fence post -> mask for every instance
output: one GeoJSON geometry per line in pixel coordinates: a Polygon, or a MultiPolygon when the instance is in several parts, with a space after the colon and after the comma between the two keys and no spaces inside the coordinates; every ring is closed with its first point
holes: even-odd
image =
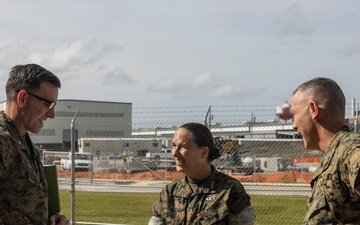
{"type": "Polygon", "coordinates": [[[302,183],[304,181],[304,177],[303,176],[305,163],[304,160],[304,153],[302,153],[302,163],[303,165],[301,167],[301,173],[302,183]]]}
{"type": "Polygon", "coordinates": [[[116,166],[116,160],[117,156],[116,158],[117,154],[114,154],[114,165],[113,170],[114,178],[114,182],[116,182],[116,175],[117,171],[116,166]]]}
{"type": "Polygon", "coordinates": [[[91,162],[89,170],[89,179],[91,184],[93,184],[94,166],[94,158],[93,149],[91,149],[90,164],[91,162]]]}
{"type": "Polygon", "coordinates": [[[79,108],[78,108],[71,122],[71,224],[75,224],[75,124],[74,126],[75,119],[79,110],[79,108]]]}
{"type": "Polygon", "coordinates": [[[359,133],[358,127],[359,125],[358,124],[359,110],[359,105],[357,105],[355,114],[354,127],[354,131],[355,133],[359,133]]]}
{"type": "Polygon", "coordinates": [[[127,164],[127,170],[128,180],[130,180],[130,165],[131,167],[130,162],[130,158],[131,160],[130,155],[130,150],[127,150],[127,162],[126,160],[127,164]]]}
{"type": "Polygon", "coordinates": [[[254,153],[253,164],[253,172],[254,184],[256,181],[256,156],[254,153]]]}

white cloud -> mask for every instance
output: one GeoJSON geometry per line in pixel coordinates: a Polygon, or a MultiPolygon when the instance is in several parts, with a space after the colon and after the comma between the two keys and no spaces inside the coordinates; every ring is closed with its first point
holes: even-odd
{"type": "Polygon", "coordinates": [[[181,88],[181,86],[177,80],[172,78],[168,78],[170,79],[166,79],[155,82],[149,85],[148,84],[148,89],[150,92],[163,93],[169,93],[177,91],[181,88]]]}
{"type": "Polygon", "coordinates": [[[168,78],[163,80],[159,80],[152,83],[152,84],[148,85],[148,90],[152,92],[165,93],[197,93],[205,91],[213,88],[215,84],[215,80],[218,78],[213,77],[211,73],[207,72],[206,72],[192,78],[190,77],[182,77],[182,79],[176,78],[168,78]]]}
{"type": "Polygon", "coordinates": [[[257,95],[266,91],[270,88],[269,85],[261,84],[257,84],[253,85],[249,85],[244,87],[239,87],[239,88],[236,92],[236,93],[244,96],[248,96],[257,95]]]}
{"type": "Polygon", "coordinates": [[[35,49],[44,49],[47,47],[47,43],[45,42],[41,44],[38,40],[32,36],[20,39],[19,39],[7,44],[0,48],[0,75],[2,80],[7,80],[7,75],[10,71],[12,67],[19,64],[35,63],[37,62],[31,61],[27,61],[27,56],[35,49]]]}
{"type": "Polygon", "coordinates": [[[25,38],[15,41],[1,48],[0,49],[0,59],[2,63],[0,67],[0,70],[9,71],[15,65],[19,64],[36,63],[41,65],[55,73],[64,74],[62,78],[65,79],[73,79],[81,76],[81,72],[87,67],[98,65],[93,68],[99,71],[100,65],[106,65],[108,70],[113,70],[119,65],[109,64],[107,60],[113,55],[117,54],[122,48],[117,43],[88,36],[83,39],[68,43],[63,44],[58,47],[53,47],[57,44],[42,39],[35,36],[25,38]]]}
{"type": "Polygon", "coordinates": [[[122,48],[115,43],[94,38],[94,37],[89,36],[84,39],[76,41],[71,43],[67,43],[55,49],[50,49],[47,51],[39,51],[31,52],[27,58],[27,61],[34,61],[47,65],[55,70],[65,70],[71,67],[80,67],[86,65],[93,64],[102,60],[106,56],[122,49],[122,48]]]}
{"type": "Polygon", "coordinates": [[[233,95],[234,93],[233,89],[231,85],[227,84],[228,85],[224,85],[220,86],[214,90],[212,90],[209,92],[209,96],[212,97],[225,97],[233,95]]]}
{"type": "Polygon", "coordinates": [[[193,89],[201,88],[212,87],[214,83],[214,78],[210,72],[206,72],[206,73],[201,74],[193,79],[191,84],[193,89]]]}
{"type": "Polygon", "coordinates": [[[229,97],[235,97],[240,98],[258,95],[266,91],[269,87],[266,85],[258,84],[254,85],[242,86],[237,86],[236,88],[229,84],[223,84],[225,85],[220,85],[215,89],[210,91],[209,94],[210,97],[222,98],[229,97]]]}
{"type": "Polygon", "coordinates": [[[134,82],[134,80],[121,68],[117,68],[112,71],[104,75],[103,78],[102,85],[106,86],[109,85],[116,85],[121,84],[119,85],[129,84],[133,84],[134,82]]]}
{"type": "Polygon", "coordinates": [[[240,87],[236,85],[236,88],[231,84],[225,82],[224,78],[220,78],[215,76],[209,72],[206,72],[192,78],[184,77],[182,79],[174,78],[164,80],[156,82],[148,86],[148,90],[151,92],[172,94],[173,96],[184,97],[182,96],[197,98],[209,98],[207,97],[216,98],[229,98],[246,96],[250,96],[257,95],[267,90],[268,86],[260,84],[244,86],[240,87]]]}

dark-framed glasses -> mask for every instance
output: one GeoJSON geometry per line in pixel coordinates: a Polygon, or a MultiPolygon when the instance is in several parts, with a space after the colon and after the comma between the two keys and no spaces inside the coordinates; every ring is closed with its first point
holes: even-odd
{"type": "Polygon", "coordinates": [[[38,99],[38,100],[45,101],[43,102],[47,103],[47,108],[50,110],[54,108],[56,104],[56,103],[43,98],[36,95],[28,91],[26,91],[28,94],[38,99]]]}

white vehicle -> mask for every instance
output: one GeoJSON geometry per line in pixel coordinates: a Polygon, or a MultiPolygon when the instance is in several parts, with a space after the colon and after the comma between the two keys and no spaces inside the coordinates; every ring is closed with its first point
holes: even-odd
{"type": "Polygon", "coordinates": [[[172,149],[164,149],[160,152],[156,153],[152,153],[150,152],[146,153],[146,157],[150,159],[156,159],[154,160],[159,161],[163,159],[167,159],[168,160],[173,159],[172,153],[172,149]]]}
{"type": "MultiPolygon", "coordinates": [[[[89,171],[91,166],[91,154],[87,153],[75,153],[75,171],[89,171]]],[[[61,159],[61,168],[65,170],[71,170],[72,165],[71,154],[69,152],[66,159],[61,159]]]]}

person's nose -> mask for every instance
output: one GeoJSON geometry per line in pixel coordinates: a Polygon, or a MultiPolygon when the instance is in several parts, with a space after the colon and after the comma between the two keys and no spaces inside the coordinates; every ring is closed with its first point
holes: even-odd
{"type": "Polygon", "coordinates": [[[295,121],[294,119],[292,126],[293,129],[296,130],[297,130],[297,127],[295,123],[295,121]]]}
{"type": "Polygon", "coordinates": [[[48,117],[52,119],[55,118],[55,112],[53,107],[52,109],[48,109],[47,114],[48,117]]]}
{"type": "Polygon", "coordinates": [[[173,147],[172,150],[172,156],[175,157],[179,154],[179,150],[175,147],[173,147]]]}

